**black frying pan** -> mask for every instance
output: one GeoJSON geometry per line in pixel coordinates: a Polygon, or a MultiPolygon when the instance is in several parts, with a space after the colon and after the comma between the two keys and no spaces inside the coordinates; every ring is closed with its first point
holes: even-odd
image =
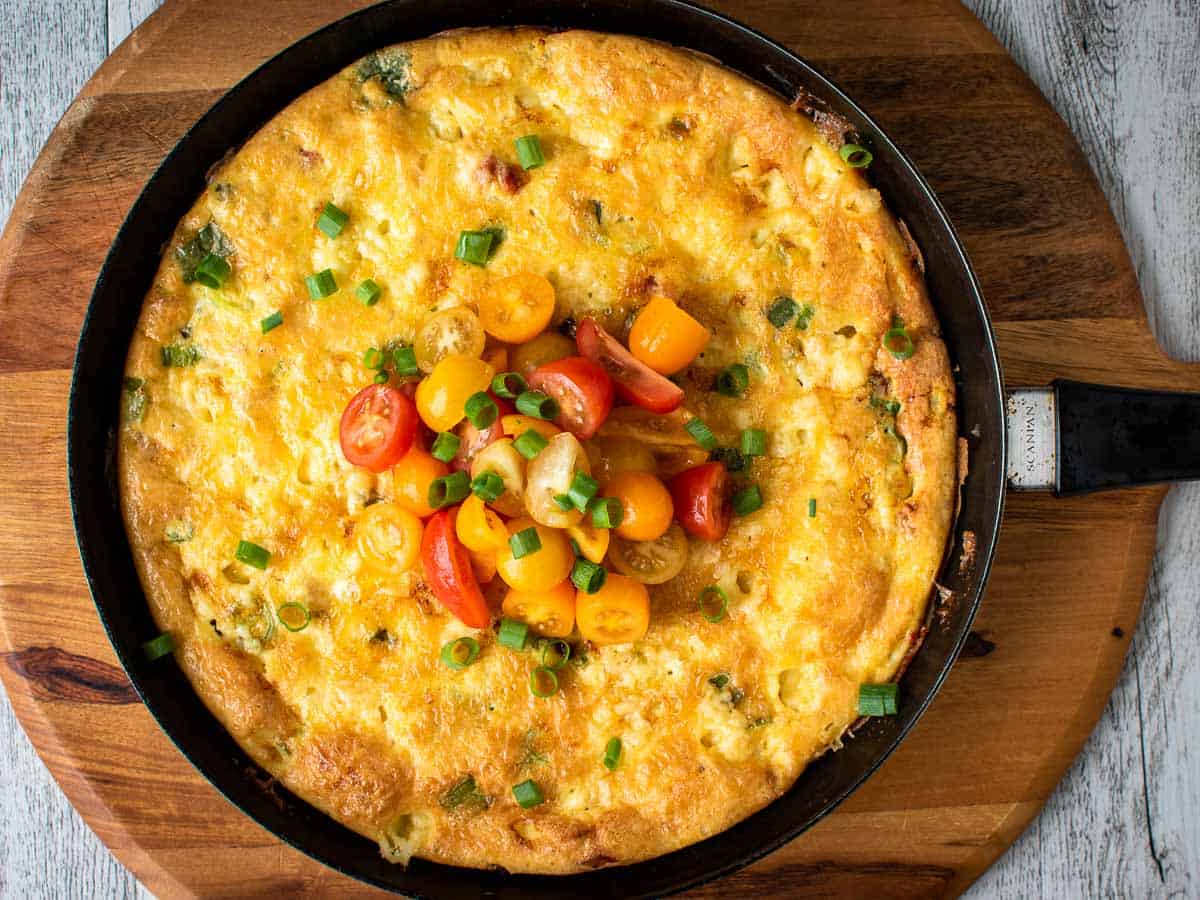
{"type": "MultiPolygon", "coordinates": [[[[763,35],[718,14],[677,0],[513,0],[499,4],[462,4],[437,0],[392,0],[338,21],[288,48],[233,88],[180,141],[145,187],[121,228],[102,269],[81,332],[69,402],[68,465],[71,499],[81,558],[101,620],[131,681],[163,729],[195,767],[234,804],[280,838],[341,872],[390,890],[416,895],[473,896],[661,895],[702,883],[745,866],[795,837],[823,817],[866,779],[891,753],[930,703],[968,634],[991,563],[1006,486],[1006,403],[993,336],[978,284],[945,212],[913,164],[854,102],[812,66],[763,35]],[[140,645],[157,633],[132,560],[119,510],[113,458],[124,360],[140,308],[172,229],[202,191],[208,169],[293,99],[375,48],[459,27],[518,24],[630,33],[701,51],[787,98],[805,95],[807,104],[843,119],[875,153],[869,175],[893,211],[905,221],[924,255],[926,279],[957,375],[959,424],[970,441],[971,469],[963,487],[961,511],[939,582],[953,592],[901,679],[901,715],[870,720],[842,749],[814,761],[785,796],[714,838],[649,861],[565,877],[514,875],[457,868],[416,860],[406,869],[383,861],[375,844],[348,830],[285,791],[264,792],[264,775],[205,708],[177,666],[167,660],[146,663],[140,645]],[[963,532],[975,535],[973,558],[963,560],[963,532]]],[[[1200,401],[1193,397],[1138,394],[1062,383],[1051,389],[1012,396],[1009,423],[1022,451],[1011,471],[1018,486],[1054,487],[1065,491],[1200,475],[1200,401]],[[1055,408],[1062,412],[1064,440],[1055,444],[1055,408]],[[1096,428],[1098,404],[1105,404],[1105,427],[1096,428]],[[1107,427],[1113,421],[1131,423],[1127,429],[1107,427]]]]}

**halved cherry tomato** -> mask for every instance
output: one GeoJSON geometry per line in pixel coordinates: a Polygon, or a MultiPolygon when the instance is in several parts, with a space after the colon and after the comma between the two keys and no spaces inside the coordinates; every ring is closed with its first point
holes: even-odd
{"type": "Polygon", "coordinates": [[[541,635],[554,638],[568,637],[574,628],[575,616],[576,591],[569,579],[545,590],[529,591],[510,590],[504,599],[502,609],[503,615],[526,623],[541,635]]]}
{"type": "Polygon", "coordinates": [[[685,368],[704,348],[711,336],[709,330],[665,296],[659,295],[653,297],[634,322],[629,335],[629,349],[634,356],[660,374],[671,375],[685,368]]]}
{"type": "Polygon", "coordinates": [[[603,561],[610,545],[611,533],[610,529],[597,527],[592,524],[589,518],[584,518],[579,522],[566,528],[567,533],[578,545],[580,553],[591,562],[599,564],[603,561]]]}
{"type": "Polygon", "coordinates": [[[500,421],[504,435],[515,439],[527,431],[532,430],[549,440],[562,431],[549,421],[530,416],[516,414],[502,416],[500,421]]]}
{"type": "Polygon", "coordinates": [[[590,475],[590,466],[586,453],[577,438],[572,434],[564,432],[555,435],[541,451],[528,463],[526,471],[525,506],[530,516],[540,524],[553,528],[563,528],[579,522],[583,515],[581,511],[575,508],[563,510],[553,498],[567,494],[577,473],[590,475]]]}
{"type": "Polygon", "coordinates": [[[661,481],[651,473],[639,471],[630,471],[619,474],[606,483],[601,490],[602,496],[619,498],[623,509],[623,518],[615,530],[618,536],[629,541],[643,542],[654,541],[661,537],[671,525],[673,514],[673,501],[671,495],[661,481]]]}
{"type": "Polygon", "coordinates": [[[529,272],[521,272],[492,283],[480,301],[480,318],[487,333],[502,341],[518,344],[530,340],[545,330],[553,314],[555,306],[555,291],[550,282],[543,277],[529,272]]]}
{"type": "Polygon", "coordinates": [[[460,540],[469,550],[479,553],[489,553],[494,554],[508,542],[509,535],[504,523],[496,513],[489,509],[478,496],[471,494],[461,505],[456,522],[456,533],[460,540]]]}
{"type": "Polygon", "coordinates": [[[669,489],[673,500],[675,517],[687,532],[706,541],[717,541],[724,537],[729,527],[731,516],[727,473],[724,465],[718,462],[709,462],[686,470],[674,476],[669,483],[669,489]]]}
{"type": "Polygon", "coordinates": [[[584,440],[593,436],[611,411],[613,399],[613,383],[603,368],[596,362],[580,355],[546,363],[536,369],[528,378],[530,387],[544,392],[559,403],[560,413],[556,420],[559,425],[584,440]]]}
{"type": "Polygon", "coordinates": [[[511,369],[526,378],[538,367],[548,362],[577,354],[575,343],[569,338],[555,331],[545,332],[513,349],[510,358],[511,369]]]}
{"type": "Polygon", "coordinates": [[[645,635],[649,624],[649,596],[646,587],[637,581],[622,575],[609,574],[603,586],[594,594],[578,591],[576,597],[576,621],[582,637],[596,644],[615,644],[636,641],[645,635]]]}
{"type": "Polygon", "coordinates": [[[624,398],[637,405],[657,413],[667,413],[679,407],[684,397],[683,390],[638,360],[592,318],[585,318],[579,323],[576,333],[576,341],[580,353],[603,367],[615,384],[617,392],[624,398]]]}
{"type": "Polygon", "coordinates": [[[357,518],[354,532],[359,552],[365,562],[380,573],[393,573],[407,570],[417,562],[422,539],[422,522],[413,513],[398,504],[389,502],[380,502],[367,507],[357,518]]]}
{"type": "Polygon", "coordinates": [[[512,588],[527,592],[544,591],[565,580],[570,576],[574,563],[574,557],[565,534],[561,530],[538,525],[530,518],[524,517],[510,520],[506,526],[510,536],[535,527],[540,543],[540,549],[515,559],[509,542],[497,553],[497,560],[500,577],[512,588]]]}
{"type": "Polygon", "coordinates": [[[469,551],[473,571],[478,582],[482,585],[491,583],[497,574],[496,554],[492,552],[481,552],[469,551]]]}
{"type": "Polygon", "coordinates": [[[414,445],[396,465],[392,472],[394,500],[396,504],[422,518],[428,517],[436,511],[428,504],[428,492],[432,481],[449,473],[449,467],[419,447],[414,445]]]}
{"type": "Polygon", "coordinates": [[[678,523],[672,523],[669,529],[656,540],[642,542],[628,541],[617,536],[612,539],[609,549],[609,561],[617,571],[642,583],[655,585],[665,583],[679,574],[687,560],[689,549],[687,536],[678,523]]]}
{"type": "Polygon", "coordinates": [[[437,599],[462,622],[472,628],[486,628],[490,621],[491,615],[473,570],[470,555],[457,538],[455,531],[456,507],[439,511],[427,522],[421,546],[421,555],[426,580],[437,599]]]}
{"type": "Polygon", "coordinates": [[[491,366],[476,357],[462,354],[452,354],[441,359],[430,374],[419,383],[415,396],[417,409],[423,421],[434,431],[448,431],[465,418],[465,403],[471,395],[487,389],[494,373],[491,366]]]}
{"type": "Polygon", "coordinates": [[[342,452],[350,463],[378,473],[392,466],[406,454],[412,445],[417,426],[416,411],[412,401],[390,385],[372,384],[359,391],[348,403],[340,420],[339,435],[342,452]]]}
{"type": "Polygon", "coordinates": [[[515,448],[511,439],[503,438],[486,447],[474,458],[469,475],[475,478],[486,472],[493,472],[501,478],[505,489],[499,497],[489,502],[490,506],[506,516],[517,516],[523,514],[526,483],[526,460],[515,448]]]}
{"type": "Polygon", "coordinates": [[[478,428],[468,420],[464,420],[457,429],[460,440],[459,449],[451,464],[455,470],[469,471],[475,456],[485,448],[506,435],[501,422],[502,417],[515,413],[515,409],[509,401],[497,396],[490,389],[486,392],[496,404],[499,412],[496,420],[483,430],[478,428]]]}
{"type": "Polygon", "coordinates": [[[497,372],[502,372],[509,371],[508,364],[509,353],[506,347],[502,345],[496,345],[485,350],[482,358],[497,372]]]}
{"type": "Polygon", "coordinates": [[[602,484],[621,473],[631,471],[655,472],[657,467],[654,454],[646,443],[629,438],[601,436],[594,438],[586,445],[594,477],[602,484]]]}
{"type": "Polygon", "coordinates": [[[477,315],[464,305],[436,312],[423,324],[414,343],[414,354],[420,370],[428,374],[445,357],[453,355],[464,355],[479,358],[485,349],[485,333],[477,315]]]}

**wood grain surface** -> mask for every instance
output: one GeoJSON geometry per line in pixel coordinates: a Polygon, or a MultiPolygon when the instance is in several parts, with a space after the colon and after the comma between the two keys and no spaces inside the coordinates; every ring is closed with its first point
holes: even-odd
{"type": "MultiPolygon", "coordinates": [[[[1065,501],[1025,495],[1009,503],[997,566],[969,652],[910,741],[861,792],[809,835],[705,893],[913,896],[959,892],[1003,850],[1037,811],[1104,709],[1100,729],[1041,819],[978,887],[985,893],[1026,896],[1190,894],[1197,889],[1197,733],[1200,672],[1186,651],[1200,635],[1195,588],[1199,494],[1177,490],[1167,502],[1144,620],[1111,703],[1103,707],[1129,646],[1146,580],[1162,488],[1065,501]]],[[[1166,345],[1182,358],[1199,358],[1196,183],[1200,150],[1179,136],[1197,133],[1197,7],[1188,3],[1075,4],[976,2],[977,8],[1067,116],[1087,157],[977,22],[951,2],[838,3],[744,0],[723,7],[792,45],[842,82],[916,158],[951,210],[984,282],[1011,382],[1045,381],[1054,374],[1200,391],[1200,373],[1163,357],[1148,333],[1134,276],[1103,197],[1087,171],[1091,161],[1118,215],[1166,345]]],[[[154,17],[110,60],[66,116],[14,209],[0,254],[0,669],[18,714],[67,794],[117,855],[158,895],[355,891],[355,886],[280,845],[218,798],[173,751],[129,692],[87,600],[72,543],[61,467],[67,366],[96,267],[125,209],[174,138],[236,78],[274,51],[354,4],[286,1],[239,21],[242,4],[180,0],[154,17]],[[226,42],[201,59],[178,52],[221,6],[226,42]]],[[[47,129],[86,75],[148,9],[146,2],[59,0],[50,11],[21,11],[0,23],[0,111],[19,128],[0,131],[0,216],[47,129]]],[[[14,748],[16,762],[0,769],[0,894],[107,896],[135,893],[139,886],[100,849],[30,755],[6,707],[0,714],[0,746],[14,748]]]]}

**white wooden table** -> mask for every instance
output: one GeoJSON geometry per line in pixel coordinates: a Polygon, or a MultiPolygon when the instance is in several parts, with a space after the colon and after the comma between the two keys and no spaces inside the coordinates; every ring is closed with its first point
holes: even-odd
{"type": "MultiPolygon", "coordinates": [[[[1122,677],[1093,736],[1038,818],[1010,851],[972,888],[972,897],[1200,897],[1200,601],[1200,488],[1199,484],[1174,489],[1163,507],[1158,546],[1145,606],[1122,677]]],[[[966,0],[1046,94],[1077,135],[1109,198],[1134,260],[1154,331],[1170,355],[1200,362],[1200,0],[966,0]]],[[[158,4],[156,0],[0,0],[0,228],[36,154],[66,106],[100,62],[158,4]]],[[[108,852],[74,812],[37,757],[5,700],[0,700],[0,898],[148,896],[146,891],[108,852]]]]}

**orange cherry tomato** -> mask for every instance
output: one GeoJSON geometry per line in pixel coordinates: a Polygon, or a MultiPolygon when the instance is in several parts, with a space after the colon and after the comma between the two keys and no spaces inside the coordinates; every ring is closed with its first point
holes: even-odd
{"type": "Polygon", "coordinates": [[[669,484],[674,506],[674,513],[681,526],[691,534],[707,541],[718,541],[724,537],[730,525],[731,517],[729,482],[725,466],[718,462],[709,462],[684,471],[674,476],[669,484]]]}
{"type": "Polygon", "coordinates": [[[639,582],[626,576],[610,573],[601,589],[592,595],[580,590],[576,595],[576,621],[582,637],[596,644],[615,644],[632,642],[642,638],[648,630],[650,611],[649,595],[646,587],[639,582]]]}
{"type": "Polygon", "coordinates": [[[574,562],[574,557],[565,534],[559,529],[538,525],[531,518],[521,517],[507,522],[507,528],[510,536],[531,528],[535,528],[540,542],[540,549],[515,559],[509,542],[497,554],[498,571],[501,577],[509,586],[517,590],[528,592],[544,591],[569,578],[574,562]]]}
{"type": "Polygon", "coordinates": [[[350,463],[378,473],[392,466],[408,452],[416,433],[417,421],[412,401],[390,385],[372,384],[359,391],[346,406],[339,424],[339,436],[342,452],[350,463]]]}
{"type": "Polygon", "coordinates": [[[555,422],[581,439],[591,438],[607,418],[613,404],[613,382],[598,363],[581,356],[574,356],[543,364],[528,376],[530,388],[542,391],[557,401],[561,410],[555,422]]]}
{"type": "Polygon", "coordinates": [[[657,468],[656,457],[646,442],[627,437],[617,436],[594,437],[587,446],[593,476],[603,484],[622,472],[635,471],[655,472],[657,468]]]}
{"type": "Polygon", "coordinates": [[[510,356],[511,370],[527,378],[538,367],[548,362],[576,355],[577,351],[574,341],[559,333],[552,330],[541,334],[526,343],[514,348],[510,356]]]}
{"type": "Polygon", "coordinates": [[[456,507],[438,511],[427,523],[422,541],[421,556],[426,580],[437,599],[462,622],[472,628],[486,628],[490,623],[491,613],[483,596],[468,552],[459,541],[455,533],[456,507]]]}
{"type": "Polygon", "coordinates": [[[486,332],[499,340],[511,343],[521,343],[531,340],[547,328],[553,315],[555,304],[555,291],[550,282],[541,276],[526,271],[492,282],[479,303],[480,319],[486,332]]]}
{"type": "Polygon", "coordinates": [[[537,632],[545,637],[564,638],[571,634],[575,621],[575,588],[569,580],[564,581],[548,589],[533,591],[510,590],[503,602],[503,615],[526,623],[537,632]]]}
{"type": "Polygon", "coordinates": [[[500,422],[504,435],[515,439],[527,431],[532,430],[548,440],[561,433],[560,429],[550,422],[534,417],[514,414],[501,416],[500,422]]]}
{"type": "Polygon", "coordinates": [[[449,467],[419,447],[414,446],[397,464],[393,470],[393,490],[395,503],[422,518],[430,517],[435,511],[428,503],[428,494],[430,485],[435,479],[449,474],[449,467]]]}
{"type": "Polygon", "coordinates": [[[711,337],[709,330],[702,325],[670,299],[658,294],[643,309],[632,326],[629,337],[629,349],[635,357],[660,374],[671,375],[681,370],[691,363],[704,348],[711,337]]]}
{"type": "Polygon", "coordinates": [[[584,517],[580,522],[566,527],[567,534],[575,541],[584,557],[594,563],[602,563],[609,549],[611,536],[611,530],[606,528],[598,528],[591,524],[589,517],[584,517]]]}
{"type": "Polygon", "coordinates": [[[656,413],[670,413],[683,403],[684,393],[682,389],[637,359],[597,322],[591,318],[585,318],[577,325],[576,341],[580,353],[601,365],[613,381],[618,394],[638,406],[656,413]]]}
{"type": "Polygon", "coordinates": [[[639,471],[629,471],[618,474],[601,489],[602,496],[620,499],[623,509],[622,520],[615,530],[618,536],[631,541],[654,541],[663,535],[671,525],[674,511],[671,494],[655,475],[639,471]]]}
{"type": "Polygon", "coordinates": [[[415,564],[419,556],[422,537],[422,523],[416,515],[395,503],[379,502],[365,508],[357,519],[354,532],[359,552],[365,562],[378,572],[384,573],[406,571],[415,564]]]}

